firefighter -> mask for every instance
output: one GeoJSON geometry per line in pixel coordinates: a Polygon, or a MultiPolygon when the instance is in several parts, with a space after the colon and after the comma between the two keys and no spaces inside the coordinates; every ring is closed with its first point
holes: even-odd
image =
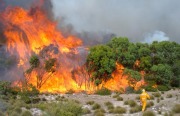
{"type": "Polygon", "coordinates": [[[146,93],[145,89],[143,89],[141,95],[140,94],[140,99],[142,106],[142,111],[144,111],[146,107],[147,101],[147,99],[150,99],[150,95],[149,97],[148,93],[146,93]]]}

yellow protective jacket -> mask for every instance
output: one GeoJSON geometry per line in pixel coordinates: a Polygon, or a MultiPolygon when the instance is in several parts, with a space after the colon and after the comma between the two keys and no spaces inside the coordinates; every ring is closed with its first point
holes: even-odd
{"type": "Polygon", "coordinates": [[[146,92],[143,92],[140,96],[141,103],[143,101],[147,101],[145,100],[150,99],[150,97],[146,92]]]}

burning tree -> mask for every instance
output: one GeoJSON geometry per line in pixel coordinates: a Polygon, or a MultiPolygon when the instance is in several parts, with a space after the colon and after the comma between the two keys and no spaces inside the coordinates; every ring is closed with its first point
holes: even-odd
{"type": "Polygon", "coordinates": [[[106,81],[110,79],[111,77],[112,72],[115,70],[115,55],[110,47],[108,46],[98,45],[100,46],[96,46],[92,48],[91,47],[90,53],[87,58],[87,66],[88,72],[92,73],[91,74],[91,78],[92,80],[95,84],[97,86],[103,82],[104,81],[106,81]]]}
{"type": "Polygon", "coordinates": [[[133,87],[133,89],[135,89],[137,82],[141,80],[141,74],[137,71],[131,70],[133,69],[127,69],[127,67],[124,71],[124,74],[128,76],[127,78],[129,86],[133,87]]]}
{"type": "Polygon", "coordinates": [[[36,86],[39,90],[41,88],[43,84],[45,84],[48,79],[55,74],[57,67],[57,62],[56,58],[53,58],[49,55],[53,52],[55,52],[55,50],[53,49],[49,49],[47,48],[52,48],[53,46],[52,44],[51,46],[45,47],[40,51],[40,56],[38,57],[37,55],[33,55],[31,56],[29,61],[30,65],[30,67],[26,72],[27,76],[26,74],[26,81],[28,84],[29,75],[31,74],[35,74],[36,76],[36,86]]]}

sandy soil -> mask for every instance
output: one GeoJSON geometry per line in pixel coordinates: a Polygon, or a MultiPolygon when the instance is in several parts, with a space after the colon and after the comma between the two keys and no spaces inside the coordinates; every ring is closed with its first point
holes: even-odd
{"type": "MultiPolygon", "coordinates": [[[[134,113],[135,114],[130,114],[129,111],[130,107],[128,105],[124,105],[124,101],[128,100],[129,99],[135,100],[138,103],[136,104],[140,104],[139,100],[138,100],[135,98],[141,94],[123,94],[119,95],[123,98],[123,101],[117,101],[116,98],[113,98],[113,95],[115,95],[115,93],[111,93],[113,94],[107,96],[93,95],[89,95],[82,93],[76,93],[74,94],[65,94],[64,96],[67,98],[76,100],[80,101],[81,105],[82,103],[83,107],[85,107],[89,108],[91,110],[91,114],[83,115],[86,116],[93,116],[93,112],[92,107],[93,106],[85,104],[89,101],[95,101],[95,103],[97,103],[101,105],[101,106],[107,113],[104,114],[107,116],[115,116],[115,114],[112,114],[108,113],[107,107],[104,104],[105,102],[110,101],[115,107],[118,106],[125,107],[127,109],[127,113],[122,115],[125,116],[142,116],[142,112],[134,113]]],[[[156,99],[152,100],[148,100],[148,101],[152,101],[154,102],[154,106],[146,109],[149,110],[150,110],[156,113],[157,116],[162,116],[166,113],[165,112],[171,111],[172,107],[176,104],[180,104],[180,90],[179,90],[175,89],[177,90],[172,90],[168,91],[163,94],[160,91],[162,98],[163,96],[164,100],[160,100],[159,104],[158,102],[157,104],[157,99],[158,98],[154,97],[156,99]],[[166,98],[167,94],[172,94],[172,98],[166,98]],[[162,111],[161,112],[161,114],[158,114],[158,110],[162,111]]],[[[148,94],[152,95],[154,93],[152,92],[148,92],[148,94]]],[[[180,115],[180,114],[176,114],[177,116],[180,115]]]]}

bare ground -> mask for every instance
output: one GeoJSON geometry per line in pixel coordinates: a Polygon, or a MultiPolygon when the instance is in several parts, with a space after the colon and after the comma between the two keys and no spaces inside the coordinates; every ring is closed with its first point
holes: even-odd
{"type": "MultiPolygon", "coordinates": [[[[113,103],[114,107],[119,106],[123,107],[127,109],[127,112],[122,116],[142,116],[142,112],[141,112],[130,114],[129,109],[130,111],[130,107],[128,105],[124,105],[124,101],[129,100],[135,100],[137,104],[140,104],[139,100],[138,100],[135,98],[141,94],[120,94],[120,95],[123,99],[123,101],[117,101],[117,99],[112,97],[116,93],[112,93],[112,94],[107,96],[93,95],[89,95],[82,93],[76,93],[74,94],[65,94],[64,96],[67,98],[77,100],[82,104],[85,109],[85,107],[91,110],[91,113],[83,116],[94,116],[93,112],[95,111],[91,109],[93,108],[91,107],[93,106],[85,104],[89,101],[93,101],[96,103],[100,104],[102,108],[106,111],[105,116],[115,116],[118,114],[114,114],[108,113],[108,109],[107,108],[104,104],[104,103],[109,101],[109,102],[113,103]]],[[[163,97],[163,100],[160,99],[160,101],[158,104],[157,101],[158,98],[154,97],[154,100],[147,100],[149,101],[147,102],[152,101],[154,102],[154,106],[151,107],[146,109],[146,110],[150,110],[154,112],[155,114],[159,116],[163,116],[166,112],[167,113],[172,110],[172,109],[175,104],[180,104],[180,89],[175,89],[177,90],[172,90],[165,92],[164,91],[164,95],[161,91],[161,97],[163,97]],[[167,98],[167,95],[170,94],[172,95],[172,98],[167,98]],[[159,110],[161,113],[160,115],[158,112],[159,110]]],[[[147,92],[151,95],[154,93],[152,92],[147,92]]],[[[180,114],[174,114],[178,116],[180,115],[180,114]]]]}

